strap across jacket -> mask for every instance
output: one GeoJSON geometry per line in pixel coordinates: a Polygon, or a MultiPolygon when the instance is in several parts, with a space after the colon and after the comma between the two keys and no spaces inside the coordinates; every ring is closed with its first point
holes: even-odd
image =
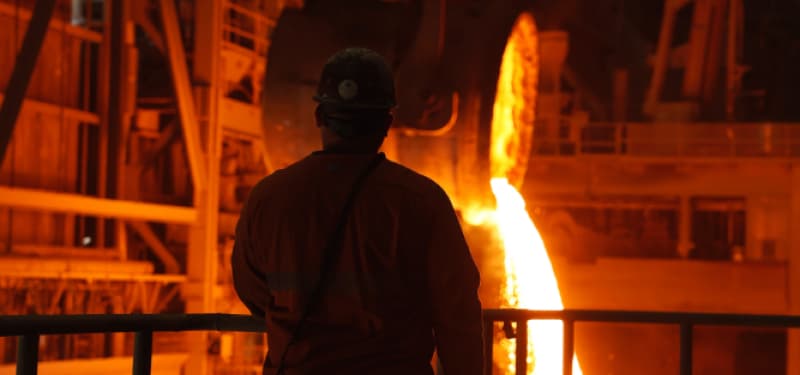
{"type": "Polygon", "coordinates": [[[335,228],[329,238],[323,251],[323,258],[319,280],[312,293],[292,333],[291,337],[280,358],[277,369],[276,375],[283,375],[285,368],[285,359],[290,347],[293,345],[301,330],[311,313],[320,301],[325,290],[326,282],[332,274],[334,267],[342,252],[342,243],[345,229],[353,207],[357,195],[366,179],[385,158],[384,153],[380,153],[373,158],[356,179],[344,205],[341,211],[339,219],[335,228]]]}

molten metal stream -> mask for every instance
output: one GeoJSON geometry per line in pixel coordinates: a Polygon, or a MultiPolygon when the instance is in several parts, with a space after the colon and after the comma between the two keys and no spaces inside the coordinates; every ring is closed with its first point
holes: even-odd
{"type": "MultiPolygon", "coordinates": [[[[525,201],[518,191],[503,178],[493,178],[491,184],[497,203],[493,218],[503,243],[506,275],[505,297],[510,307],[539,310],[562,310],[563,306],[556,278],[544,244],[533,222],[528,215],[525,206],[525,201]]],[[[532,368],[528,374],[543,375],[559,375],[563,373],[562,353],[563,347],[563,323],[558,320],[538,320],[529,322],[529,337],[528,362],[532,368]]],[[[508,353],[509,363],[509,372],[513,372],[515,360],[515,348],[510,343],[504,346],[508,353]]],[[[573,374],[582,374],[576,356],[573,360],[573,374]]]]}
{"type": "MultiPolygon", "coordinates": [[[[509,38],[503,56],[494,107],[492,126],[491,161],[492,175],[491,185],[496,201],[496,207],[492,210],[482,212],[496,229],[503,244],[505,265],[504,296],[506,307],[543,310],[562,310],[563,306],[556,278],[544,244],[532,220],[527,213],[524,199],[509,180],[515,182],[521,162],[527,165],[527,152],[530,139],[525,139],[534,125],[535,104],[538,73],[538,52],[537,33],[533,17],[525,12],[519,17],[509,38]]],[[[561,321],[529,321],[528,374],[541,375],[562,375],[563,331],[561,321]]],[[[514,373],[515,349],[512,341],[504,340],[501,345],[508,363],[497,363],[509,373],[514,373]]],[[[573,374],[582,374],[576,356],[573,360],[573,374]]],[[[473,212],[470,216],[474,217],[480,212],[473,212]]]]}

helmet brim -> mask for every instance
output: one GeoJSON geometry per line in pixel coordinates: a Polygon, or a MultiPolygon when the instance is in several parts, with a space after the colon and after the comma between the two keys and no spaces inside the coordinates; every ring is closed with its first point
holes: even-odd
{"type": "Polygon", "coordinates": [[[318,95],[311,97],[316,103],[328,105],[344,110],[390,110],[396,107],[395,103],[389,104],[377,104],[355,103],[348,103],[348,102],[336,99],[322,97],[318,95]]]}

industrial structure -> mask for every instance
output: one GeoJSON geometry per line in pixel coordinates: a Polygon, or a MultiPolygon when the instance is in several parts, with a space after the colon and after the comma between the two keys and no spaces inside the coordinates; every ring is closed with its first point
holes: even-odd
{"type": "MultiPolygon", "coordinates": [[[[238,212],[249,190],[261,178],[318,148],[311,98],[320,68],[331,53],[347,45],[364,45],[385,54],[397,71],[400,107],[385,149],[388,156],[433,178],[446,189],[461,212],[490,203],[492,117],[504,52],[512,39],[518,42],[514,53],[515,141],[508,149],[507,175],[520,190],[546,243],[567,308],[773,314],[800,314],[800,110],[793,104],[800,71],[793,63],[800,55],[800,28],[787,16],[800,13],[800,5],[792,1],[694,0],[633,1],[413,0],[0,0],[0,315],[191,312],[244,313],[230,285],[229,259],[238,212]]],[[[588,323],[576,325],[576,346],[585,374],[668,374],[677,372],[677,329],[588,323]]],[[[784,329],[698,328],[695,338],[695,374],[800,374],[800,332],[784,329]]],[[[155,336],[154,372],[169,374],[259,374],[264,352],[263,336],[252,334],[181,333],[155,336]]],[[[42,373],[61,373],[80,365],[88,373],[126,373],[133,340],[129,334],[52,336],[41,342],[42,373]]],[[[485,232],[463,223],[491,295],[494,260],[485,232]]],[[[14,341],[0,338],[0,374],[13,369],[14,341]]]]}

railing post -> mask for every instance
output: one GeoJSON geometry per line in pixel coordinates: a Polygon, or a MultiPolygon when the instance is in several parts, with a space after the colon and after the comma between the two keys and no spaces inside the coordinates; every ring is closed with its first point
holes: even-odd
{"type": "Polygon", "coordinates": [[[493,354],[494,332],[494,322],[490,319],[484,319],[484,327],[483,331],[484,335],[484,368],[483,375],[492,375],[493,369],[493,354]]]}
{"type": "Polygon", "coordinates": [[[693,350],[693,326],[689,323],[680,323],[680,375],[691,375],[693,362],[692,358],[693,350]]]}
{"type": "Polygon", "coordinates": [[[516,375],[527,375],[528,340],[528,321],[523,319],[517,321],[517,326],[515,338],[516,338],[516,375]]]}
{"type": "Polygon", "coordinates": [[[574,320],[570,319],[563,319],[563,375],[572,375],[572,368],[574,353],[574,320]]]}
{"type": "Polygon", "coordinates": [[[133,375],[151,375],[152,351],[152,331],[141,331],[135,333],[133,361],[133,375]]]}
{"type": "Polygon", "coordinates": [[[17,353],[16,374],[19,375],[36,375],[38,368],[39,335],[29,335],[19,336],[18,341],[17,353]]]}

